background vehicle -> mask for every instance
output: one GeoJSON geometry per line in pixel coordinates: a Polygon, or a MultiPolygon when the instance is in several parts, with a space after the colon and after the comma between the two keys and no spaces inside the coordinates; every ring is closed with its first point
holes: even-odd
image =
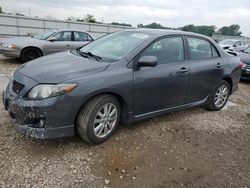
{"type": "Polygon", "coordinates": [[[225,39],[226,40],[222,40],[220,43],[219,41],[219,44],[223,49],[228,50],[234,51],[238,52],[247,48],[249,45],[242,41],[233,39],[225,39]]]}
{"type": "Polygon", "coordinates": [[[127,124],[169,112],[201,105],[205,105],[208,109],[216,111],[223,108],[231,94],[237,90],[241,72],[239,58],[228,54],[209,38],[202,35],[178,31],[156,30],[143,30],[131,30],[109,34],[86,45],[80,49],[59,53],[34,60],[18,68],[15,72],[4,94],[5,109],[9,111],[11,117],[16,119],[18,129],[32,137],[41,138],[51,138],[75,135],[75,130],[85,140],[91,143],[98,144],[108,139],[116,130],[120,120],[127,124]]]}
{"type": "Polygon", "coordinates": [[[242,64],[243,62],[242,69],[241,79],[249,80],[250,82],[250,47],[249,47],[241,52],[239,52],[239,55],[241,59],[242,64]]]}
{"type": "Polygon", "coordinates": [[[70,50],[78,48],[92,41],[93,41],[93,37],[88,33],[84,31],[80,30],[59,29],[61,30],[51,30],[44,33],[39,34],[32,37],[19,37],[3,39],[0,43],[0,54],[10,57],[14,57],[19,58],[24,62],[34,59],[41,56],[62,51],[66,50],[70,50]]]}

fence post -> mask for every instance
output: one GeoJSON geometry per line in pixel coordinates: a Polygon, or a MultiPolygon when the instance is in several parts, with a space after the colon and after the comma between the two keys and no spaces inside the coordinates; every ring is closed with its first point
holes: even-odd
{"type": "Polygon", "coordinates": [[[45,20],[43,18],[43,28],[45,32],[45,20]]]}
{"type": "Polygon", "coordinates": [[[17,31],[17,35],[20,35],[19,23],[18,18],[17,16],[16,18],[16,23],[17,31]]]}

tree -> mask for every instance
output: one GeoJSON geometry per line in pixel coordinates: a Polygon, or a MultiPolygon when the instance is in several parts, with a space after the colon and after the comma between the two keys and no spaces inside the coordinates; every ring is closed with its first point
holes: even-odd
{"type": "Polygon", "coordinates": [[[132,27],[132,25],[131,24],[121,23],[115,22],[110,23],[113,25],[117,25],[122,26],[132,27]]]}
{"type": "MultiPolygon", "coordinates": [[[[78,17],[75,21],[81,22],[96,23],[96,19],[95,19],[94,15],[88,14],[86,16],[82,18],[80,17],[78,17]]],[[[73,16],[69,17],[70,18],[73,16]]]]}
{"type": "Polygon", "coordinates": [[[190,25],[187,25],[181,28],[182,31],[185,31],[197,33],[209,36],[211,36],[215,33],[216,27],[214,26],[205,26],[207,25],[200,26],[196,26],[192,24],[188,24],[190,25]]]}
{"type": "Polygon", "coordinates": [[[0,5],[0,14],[2,14],[3,13],[2,8],[0,5]]]}
{"type": "Polygon", "coordinates": [[[139,24],[137,26],[142,28],[146,28],[159,29],[174,29],[172,28],[163,26],[160,24],[154,22],[152,23],[147,25],[139,24]]]}
{"type": "Polygon", "coordinates": [[[73,16],[69,16],[71,17],[66,18],[66,21],[76,21],[77,19],[77,18],[73,16]]]}
{"type": "Polygon", "coordinates": [[[96,23],[96,20],[94,16],[95,15],[87,14],[84,19],[85,22],[94,23],[96,23]]]}
{"type": "Polygon", "coordinates": [[[230,26],[225,26],[219,29],[218,32],[218,33],[222,35],[237,36],[241,36],[242,32],[240,30],[240,26],[236,24],[234,24],[230,26]]]}

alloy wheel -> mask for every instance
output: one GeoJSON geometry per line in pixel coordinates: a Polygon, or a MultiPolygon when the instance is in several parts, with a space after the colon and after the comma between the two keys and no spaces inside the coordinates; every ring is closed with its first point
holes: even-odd
{"type": "Polygon", "coordinates": [[[96,137],[101,138],[105,137],[110,134],[114,127],[117,121],[118,117],[118,111],[116,105],[112,103],[107,103],[100,108],[95,117],[94,122],[93,129],[94,127],[94,133],[96,137]]]}
{"type": "Polygon", "coordinates": [[[214,103],[217,108],[219,108],[223,106],[226,102],[228,97],[228,88],[227,86],[223,84],[224,85],[222,85],[217,89],[214,99],[214,103]]]}

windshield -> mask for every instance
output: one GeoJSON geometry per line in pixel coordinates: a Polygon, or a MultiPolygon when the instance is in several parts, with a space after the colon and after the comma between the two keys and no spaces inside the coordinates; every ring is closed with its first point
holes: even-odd
{"type": "Polygon", "coordinates": [[[57,31],[46,31],[48,32],[41,33],[37,35],[33,36],[33,38],[40,39],[40,40],[44,40],[48,39],[51,35],[55,33],[57,31]]]}
{"type": "Polygon", "coordinates": [[[249,47],[243,51],[246,53],[250,53],[250,47],[249,47]]]}
{"type": "Polygon", "coordinates": [[[220,42],[220,44],[225,45],[232,45],[236,43],[236,41],[232,40],[224,40],[220,42]]]}
{"type": "Polygon", "coordinates": [[[123,32],[118,32],[107,35],[96,40],[83,47],[80,49],[80,53],[90,53],[100,57],[104,60],[107,61],[112,62],[117,61],[121,59],[127,55],[132,51],[139,45],[149,37],[149,34],[139,33],[141,32],[130,31],[127,31],[123,32]]]}

